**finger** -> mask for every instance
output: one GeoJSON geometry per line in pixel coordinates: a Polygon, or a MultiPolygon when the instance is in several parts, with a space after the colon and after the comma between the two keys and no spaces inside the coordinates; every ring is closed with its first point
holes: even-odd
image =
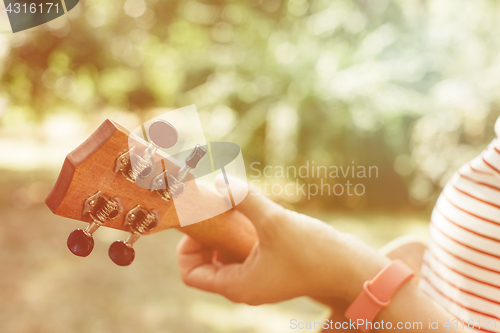
{"type": "Polygon", "coordinates": [[[238,263],[242,262],[239,260],[235,260],[234,257],[226,253],[215,250],[214,251],[212,261],[215,264],[217,262],[221,264],[238,263]]]}
{"type": "MultiPolygon", "coordinates": [[[[238,178],[226,175],[229,183],[231,184],[231,188],[237,188],[248,187],[248,196],[236,206],[236,209],[240,211],[246,215],[256,227],[258,231],[264,227],[266,223],[272,222],[276,217],[285,212],[284,208],[263,196],[256,188],[238,178]]],[[[222,174],[216,177],[216,188],[221,192],[227,191],[225,180],[222,174]]]]}
{"type": "Polygon", "coordinates": [[[188,236],[184,236],[179,243],[177,247],[177,255],[180,273],[182,276],[186,275],[188,271],[194,267],[201,265],[205,263],[211,263],[213,256],[213,250],[203,245],[203,244],[188,236]]]}
{"type": "Polygon", "coordinates": [[[228,298],[232,299],[232,291],[236,289],[234,287],[241,279],[241,264],[235,264],[223,265],[219,262],[213,264],[213,251],[190,237],[186,236],[179,242],[177,254],[181,277],[185,284],[206,291],[220,294],[228,298]]]}

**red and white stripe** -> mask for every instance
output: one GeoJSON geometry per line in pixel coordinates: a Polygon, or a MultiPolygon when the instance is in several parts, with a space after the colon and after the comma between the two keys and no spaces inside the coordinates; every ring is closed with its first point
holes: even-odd
{"type": "Polygon", "coordinates": [[[482,154],[461,168],[445,187],[437,202],[431,217],[429,244],[424,256],[420,286],[426,293],[458,319],[467,322],[472,319],[476,325],[474,331],[489,332],[500,332],[500,140],[495,139],[482,154]],[[482,327],[478,328],[478,319],[482,327]],[[486,328],[487,320],[491,320],[486,328]]]}

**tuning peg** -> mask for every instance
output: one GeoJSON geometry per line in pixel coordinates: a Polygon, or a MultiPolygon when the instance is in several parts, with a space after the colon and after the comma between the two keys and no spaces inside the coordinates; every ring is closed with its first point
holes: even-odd
{"type": "Polygon", "coordinates": [[[191,153],[185,160],[185,164],[178,172],[176,177],[171,177],[172,179],[168,178],[169,182],[169,188],[171,193],[174,198],[180,196],[185,189],[185,184],[183,182],[191,170],[196,168],[201,159],[204,157],[208,150],[197,144],[191,153]]]}
{"type": "Polygon", "coordinates": [[[94,246],[93,233],[107,221],[111,220],[121,215],[122,209],[119,198],[110,199],[99,192],[91,196],[85,201],[84,206],[83,215],[91,217],[91,221],[85,230],[77,229],[71,232],[67,240],[67,245],[70,251],[77,256],[86,257],[92,252],[94,246]]]}
{"type": "Polygon", "coordinates": [[[179,171],[176,176],[170,175],[166,171],[156,176],[152,183],[151,190],[152,191],[156,190],[163,200],[169,201],[173,198],[179,197],[182,194],[186,187],[185,183],[183,182],[191,170],[195,168],[203,157],[207,153],[206,149],[199,145],[196,146],[191,153],[185,160],[185,164],[179,171]]]}
{"type": "Polygon", "coordinates": [[[176,181],[175,180],[167,171],[165,171],[155,177],[151,185],[151,191],[155,191],[160,195],[162,199],[168,202],[172,199],[172,193],[171,193],[168,185],[176,181]]]}
{"type": "Polygon", "coordinates": [[[182,182],[187,176],[189,173],[189,171],[195,168],[203,157],[204,157],[207,152],[207,150],[201,146],[200,145],[196,145],[196,146],[191,153],[185,160],[185,164],[179,171],[177,175],[177,180],[182,182]]]}
{"type": "Polygon", "coordinates": [[[137,166],[141,172],[137,172],[137,177],[144,178],[148,177],[155,169],[154,156],[158,148],[162,148],[167,149],[173,147],[177,143],[178,139],[178,135],[177,131],[173,125],[168,122],[164,120],[157,120],[151,124],[148,131],[149,137],[151,141],[150,145],[145,150],[142,160],[148,161],[148,165],[144,166],[141,160],[137,166]]]}
{"type": "Polygon", "coordinates": [[[135,250],[133,249],[133,245],[140,237],[143,233],[152,229],[157,226],[160,220],[158,214],[155,210],[151,211],[142,208],[138,205],[127,213],[124,224],[129,228],[131,233],[127,240],[125,241],[118,240],[111,244],[108,253],[112,261],[119,266],[127,266],[131,264],[135,257],[135,250]]]}
{"type": "Polygon", "coordinates": [[[119,155],[115,167],[115,172],[121,171],[126,176],[129,181],[134,182],[139,178],[146,178],[155,170],[154,156],[158,148],[162,148],[167,149],[172,147],[178,142],[178,133],[174,126],[165,120],[157,120],[150,125],[148,132],[151,142],[142,155],[135,154],[133,146],[129,151],[119,155]]]}

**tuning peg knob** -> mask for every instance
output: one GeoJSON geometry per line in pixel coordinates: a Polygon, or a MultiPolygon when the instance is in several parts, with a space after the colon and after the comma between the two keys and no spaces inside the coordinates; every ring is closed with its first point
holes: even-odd
{"type": "Polygon", "coordinates": [[[170,123],[164,120],[157,120],[150,125],[148,132],[151,141],[155,146],[160,147],[166,149],[173,147],[177,143],[178,139],[178,133],[174,126],[170,123]]]}
{"type": "Polygon", "coordinates": [[[78,256],[85,257],[89,255],[92,251],[94,247],[94,241],[91,235],[87,233],[81,229],[75,229],[69,236],[67,241],[67,245],[70,251],[74,254],[78,256]]]}
{"type": "Polygon", "coordinates": [[[150,211],[143,209],[139,204],[126,214],[124,221],[124,225],[128,227],[131,233],[126,241],[117,240],[110,247],[108,252],[111,259],[114,263],[120,266],[127,266],[131,264],[135,257],[135,251],[133,248],[133,244],[140,238],[143,233],[152,229],[157,226],[160,220],[157,211],[154,210],[150,211]]]}
{"type": "Polygon", "coordinates": [[[144,153],[143,159],[146,160],[148,165],[146,166],[141,165],[141,163],[136,163],[141,170],[142,170],[138,176],[140,178],[146,178],[154,171],[155,167],[154,160],[154,156],[158,148],[167,149],[173,147],[177,143],[178,139],[178,135],[177,131],[173,125],[168,122],[164,120],[157,120],[150,125],[148,132],[151,143],[146,149],[144,153]]]}
{"type": "Polygon", "coordinates": [[[131,245],[123,241],[120,240],[113,242],[109,249],[109,255],[112,261],[116,264],[120,266],[126,266],[130,265],[133,261],[135,257],[135,251],[131,245]]]}
{"type": "Polygon", "coordinates": [[[118,198],[110,198],[99,191],[85,200],[84,205],[83,215],[91,219],[91,221],[85,230],[77,229],[71,232],[67,240],[67,245],[70,251],[77,256],[86,257],[92,252],[94,245],[93,233],[107,221],[117,218],[122,213],[122,207],[118,198]]]}
{"type": "Polygon", "coordinates": [[[191,153],[185,160],[185,164],[179,171],[176,177],[178,181],[182,182],[187,176],[190,170],[195,169],[198,164],[203,157],[204,157],[207,152],[207,150],[203,147],[199,145],[196,145],[196,146],[191,153]]]}

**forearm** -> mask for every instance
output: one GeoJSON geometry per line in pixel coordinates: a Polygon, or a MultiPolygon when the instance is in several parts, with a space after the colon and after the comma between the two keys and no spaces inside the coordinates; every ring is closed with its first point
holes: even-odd
{"type": "MultiPolygon", "coordinates": [[[[402,328],[407,332],[429,331],[429,323],[438,323],[438,327],[432,326],[432,332],[449,332],[448,328],[444,327],[447,321],[451,328],[454,317],[448,312],[424,293],[417,285],[418,272],[420,268],[423,254],[424,245],[410,242],[399,246],[391,251],[382,254],[362,244],[355,246],[345,246],[345,250],[351,253],[348,257],[358,263],[347,274],[340,277],[341,281],[346,281],[343,295],[338,293],[336,298],[328,297],[325,293],[323,298],[317,300],[332,308],[333,312],[331,319],[330,327],[335,329],[335,322],[340,322],[337,327],[341,324],[350,321],[343,316],[347,308],[363,290],[363,283],[368,280],[372,280],[391,260],[398,259],[404,262],[416,273],[416,277],[401,287],[394,295],[389,306],[381,310],[373,322],[390,323],[382,326],[386,329],[374,329],[373,331],[384,331],[397,328],[402,325],[411,325],[411,329],[402,328]],[[354,248],[359,251],[352,250],[354,248]]],[[[344,329],[345,332],[362,332],[358,330],[344,329]]],[[[333,283],[330,279],[330,287],[323,285],[327,292],[333,283]]],[[[454,332],[460,332],[464,330],[454,330],[454,332]]]]}
{"type": "MultiPolygon", "coordinates": [[[[445,325],[447,321],[450,326],[452,325],[451,321],[456,318],[426,295],[418,287],[411,283],[407,283],[392,297],[391,304],[387,307],[381,310],[375,321],[381,322],[382,321],[391,323],[393,328],[400,322],[409,326],[411,323],[412,328],[407,330],[405,327],[405,332],[421,332],[429,331],[431,323],[437,323],[437,330],[434,325],[431,330],[436,333],[450,331],[445,325]]],[[[458,333],[465,332],[462,328],[457,328],[454,332],[458,333]]],[[[386,330],[380,329],[377,331],[386,331],[386,330]]]]}
{"type": "MultiPolygon", "coordinates": [[[[429,325],[433,322],[432,331],[437,333],[450,331],[445,325],[447,322],[451,328],[454,317],[426,295],[413,283],[407,283],[391,298],[391,304],[387,307],[382,309],[373,322],[379,322],[373,327],[382,327],[371,332],[378,332],[393,331],[399,328],[407,332],[423,332],[430,331],[429,325]]],[[[330,320],[329,329],[322,330],[323,332],[338,331],[335,327],[342,327],[342,323],[348,323],[350,321],[345,318],[344,314],[349,304],[347,301],[338,299],[319,299],[317,300],[331,307],[333,312],[330,320]]],[[[345,329],[342,332],[361,332],[360,330],[349,328],[344,324],[345,329]]],[[[453,332],[460,333],[465,332],[464,328],[453,329],[453,332]]],[[[359,288],[360,293],[363,288],[359,288]]]]}

